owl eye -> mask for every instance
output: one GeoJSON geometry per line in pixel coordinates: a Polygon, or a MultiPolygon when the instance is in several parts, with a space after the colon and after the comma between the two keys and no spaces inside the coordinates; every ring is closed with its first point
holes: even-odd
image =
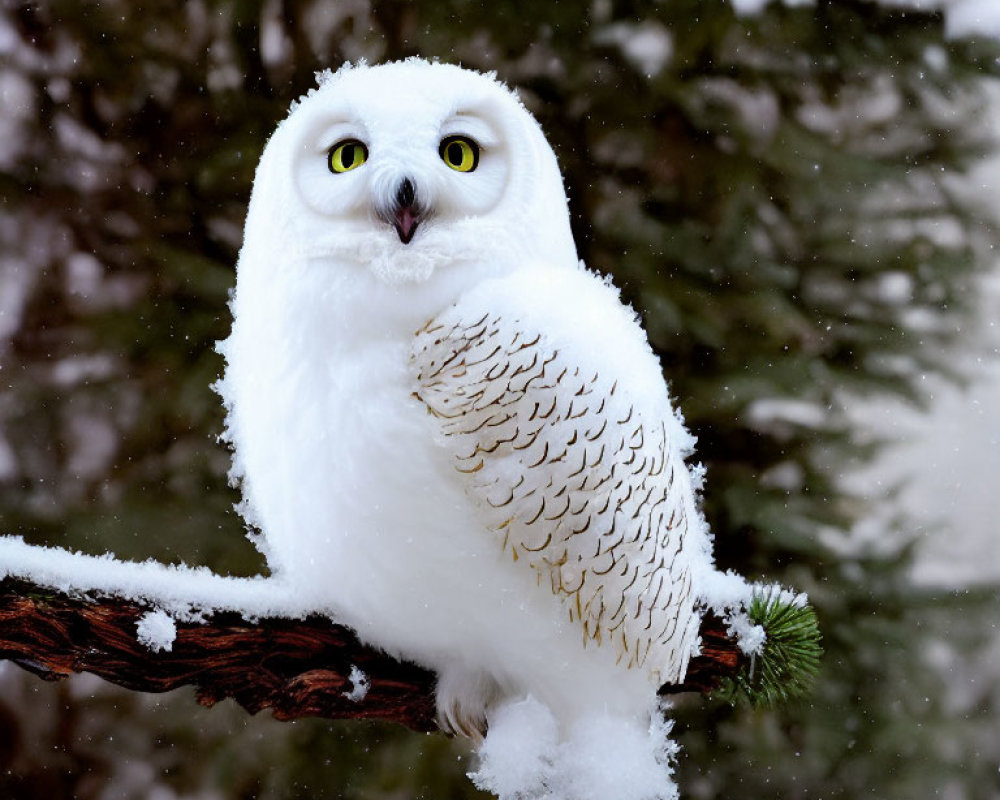
{"type": "Polygon", "coordinates": [[[446,165],[459,172],[471,172],[478,166],[480,150],[479,145],[471,139],[465,136],[454,135],[444,138],[441,142],[439,149],[440,156],[446,165]]]}
{"type": "Polygon", "coordinates": [[[329,152],[329,170],[334,173],[344,173],[354,169],[365,163],[368,157],[367,147],[357,139],[348,139],[334,145],[329,152]]]}

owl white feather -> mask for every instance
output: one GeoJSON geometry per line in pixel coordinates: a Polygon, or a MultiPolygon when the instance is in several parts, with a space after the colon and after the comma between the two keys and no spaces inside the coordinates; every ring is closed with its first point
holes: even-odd
{"type": "Polygon", "coordinates": [[[559,797],[561,774],[577,796],[666,797],[672,792],[660,752],[646,754],[661,776],[616,795],[588,758],[567,755],[592,720],[602,719],[606,730],[647,731],[661,683],[680,680],[698,645],[699,579],[711,571],[710,539],[694,498],[699,477],[683,463],[694,443],[669,401],[661,370],[637,321],[610,285],[578,264],[559,167],[539,127],[517,98],[491,76],[415,59],[374,67],[350,65],[320,78],[319,87],[297,102],[267,144],[256,177],[238,266],[231,337],[220,345],[228,363],[220,387],[248,521],[275,577],[385,651],[438,671],[438,710],[443,727],[477,738],[489,729],[479,782],[508,797],[559,797]],[[516,779],[499,776],[505,746],[500,733],[519,726],[550,729],[552,750],[516,779]]]}

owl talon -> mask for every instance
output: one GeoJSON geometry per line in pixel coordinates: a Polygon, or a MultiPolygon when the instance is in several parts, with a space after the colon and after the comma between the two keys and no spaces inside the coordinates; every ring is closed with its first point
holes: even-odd
{"type": "Polygon", "coordinates": [[[487,731],[485,715],[479,717],[466,714],[460,706],[453,706],[446,710],[438,711],[438,723],[443,732],[453,736],[462,736],[468,739],[478,746],[484,739],[487,731]]]}
{"type": "Polygon", "coordinates": [[[483,742],[487,731],[487,708],[494,703],[499,695],[499,688],[493,678],[481,673],[451,670],[440,673],[437,689],[437,719],[439,727],[446,733],[466,737],[477,745],[483,742]]]}

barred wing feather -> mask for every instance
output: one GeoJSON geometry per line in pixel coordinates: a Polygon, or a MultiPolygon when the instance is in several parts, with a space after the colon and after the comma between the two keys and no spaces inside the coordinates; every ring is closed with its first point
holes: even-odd
{"type": "Polygon", "coordinates": [[[660,683],[681,679],[697,635],[689,560],[683,555],[693,506],[690,483],[679,447],[670,440],[665,420],[649,417],[631,401],[626,387],[617,377],[579,366],[548,344],[545,334],[498,314],[484,313],[466,319],[457,305],[425,325],[416,335],[411,353],[417,386],[415,394],[433,415],[459,475],[506,556],[536,572],[540,583],[561,599],[572,623],[578,624],[586,646],[612,646],[626,667],[646,669],[660,683]]]}

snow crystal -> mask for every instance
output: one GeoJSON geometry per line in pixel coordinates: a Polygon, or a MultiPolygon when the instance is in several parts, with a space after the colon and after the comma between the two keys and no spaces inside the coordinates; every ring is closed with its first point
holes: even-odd
{"type": "Polygon", "coordinates": [[[364,700],[370,688],[371,683],[369,677],[357,666],[352,664],[348,680],[352,683],[352,688],[348,691],[343,692],[342,695],[353,702],[357,703],[364,700]]]}
{"type": "Polygon", "coordinates": [[[137,638],[139,642],[154,652],[165,651],[171,651],[177,632],[176,624],[173,618],[167,613],[161,610],[153,610],[143,615],[137,622],[137,638]]]}

